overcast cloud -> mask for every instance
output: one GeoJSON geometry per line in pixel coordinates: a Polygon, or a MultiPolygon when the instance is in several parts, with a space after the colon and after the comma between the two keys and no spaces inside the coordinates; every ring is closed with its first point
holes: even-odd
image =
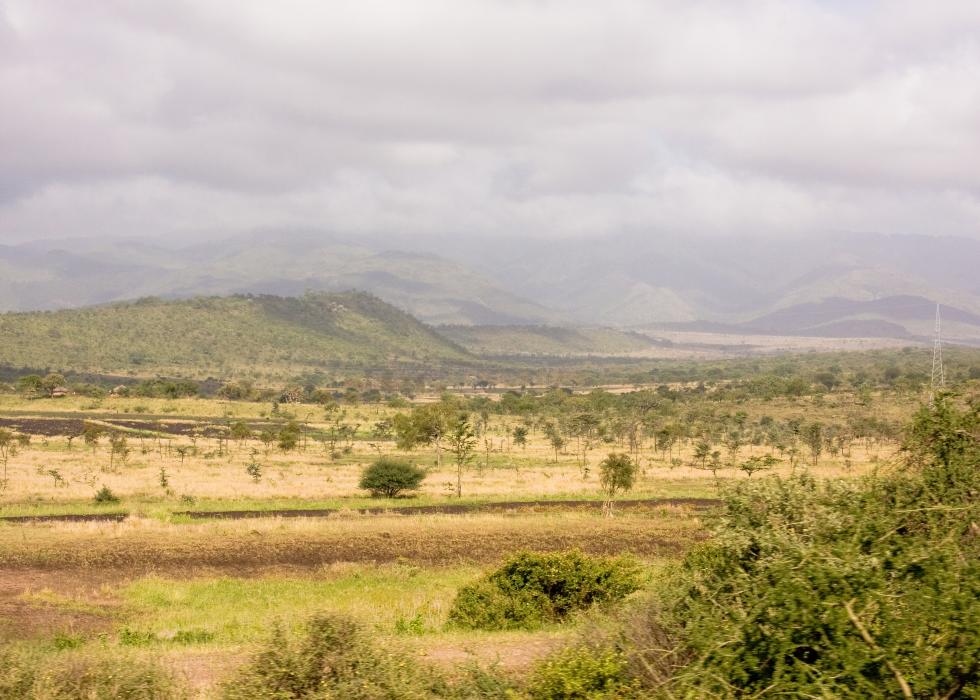
{"type": "Polygon", "coordinates": [[[517,0],[143,1],[0,0],[0,243],[61,236],[225,233],[267,227],[317,227],[339,232],[552,235],[599,235],[623,230],[808,235],[849,230],[980,236],[980,2],[742,1],[517,0]]]}

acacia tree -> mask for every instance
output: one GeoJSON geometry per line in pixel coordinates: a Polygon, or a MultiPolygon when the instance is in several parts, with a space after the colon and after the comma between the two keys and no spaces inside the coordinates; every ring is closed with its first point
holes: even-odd
{"type": "Polygon", "coordinates": [[[456,471],[456,497],[461,499],[461,484],[463,471],[467,463],[473,458],[476,442],[475,434],[468,415],[464,413],[460,413],[446,436],[449,449],[455,457],[456,471]]]}
{"type": "Polygon", "coordinates": [[[823,448],[823,428],[822,424],[818,422],[814,422],[805,427],[802,434],[803,440],[809,449],[813,466],[816,466],[823,448]]]}
{"type": "Polygon", "coordinates": [[[704,469],[709,456],[711,456],[711,446],[707,441],[703,440],[697,443],[694,453],[694,461],[700,463],[700,468],[704,469]]]}
{"type": "Polygon", "coordinates": [[[633,486],[638,469],[638,464],[632,460],[627,453],[611,453],[599,464],[600,474],[600,484],[606,496],[603,508],[607,516],[612,514],[613,500],[618,492],[628,492],[633,486]]]}
{"type": "Polygon", "coordinates": [[[668,426],[654,432],[655,448],[662,453],[661,460],[666,461],[668,450],[672,458],[672,450],[677,438],[675,432],[668,426]]]}
{"type": "Polygon", "coordinates": [[[419,445],[432,445],[436,451],[436,460],[437,466],[441,465],[441,458],[442,446],[449,432],[455,428],[454,417],[457,408],[447,401],[441,401],[437,403],[418,406],[409,414],[399,414],[394,417],[393,424],[399,448],[410,450],[419,445]]]}
{"type": "Polygon", "coordinates": [[[732,431],[726,435],[722,442],[727,451],[728,451],[730,464],[735,465],[740,449],[744,446],[745,441],[742,435],[739,431],[732,431]]]}
{"type": "Polygon", "coordinates": [[[550,443],[555,454],[555,462],[557,465],[558,461],[559,451],[564,448],[566,441],[562,435],[560,429],[557,424],[550,422],[543,425],[543,430],[550,443]]]}
{"type": "Polygon", "coordinates": [[[739,469],[747,474],[750,478],[755,472],[769,470],[781,461],[773,455],[769,454],[762,456],[757,455],[750,457],[739,465],[739,469]]]}
{"type": "Polygon", "coordinates": [[[240,420],[232,424],[230,428],[230,436],[237,441],[238,441],[240,446],[253,436],[253,432],[247,423],[240,420]]]}
{"type": "Polygon", "coordinates": [[[512,436],[514,444],[523,448],[526,447],[529,432],[527,426],[519,425],[513,429],[512,436]]]}
{"type": "Polygon", "coordinates": [[[3,472],[3,476],[0,480],[0,491],[4,491],[8,483],[7,472],[7,466],[10,455],[15,448],[15,441],[13,433],[6,429],[0,428],[0,462],[2,462],[3,472]]]}

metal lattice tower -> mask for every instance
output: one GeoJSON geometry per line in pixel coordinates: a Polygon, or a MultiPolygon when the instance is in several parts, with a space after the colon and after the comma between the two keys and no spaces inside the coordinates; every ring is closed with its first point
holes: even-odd
{"type": "Polygon", "coordinates": [[[938,302],[936,308],[933,355],[931,383],[933,392],[941,390],[945,387],[945,379],[942,355],[940,308],[938,302]]]}

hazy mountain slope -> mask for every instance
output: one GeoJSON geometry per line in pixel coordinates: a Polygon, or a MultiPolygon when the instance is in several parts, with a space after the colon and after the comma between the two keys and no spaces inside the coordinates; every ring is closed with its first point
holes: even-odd
{"type": "Polygon", "coordinates": [[[110,246],[103,241],[64,241],[52,249],[42,242],[26,246],[0,248],[0,310],[54,309],[150,296],[174,297],[239,293],[301,294],[308,290],[341,291],[355,289],[367,291],[431,323],[533,323],[562,318],[558,314],[501,289],[476,271],[432,254],[377,251],[328,238],[304,235],[283,237],[254,235],[174,249],[121,240],[110,246]]]}
{"type": "Polygon", "coordinates": [[[458,241],[440,242],[445,253],[464,263],[480,260],[496,282],[520,295],[569,312],[580,323],[627,325],[698,319],[725,322],[741,322],[781,308],[837,297],[865,300],[912,294],[980,313],[980,242],[971,239],[853,234],[804,239],[747,237],[715,238],[669,235],[630,234],[601,239],[520,242],[516,245],[458,241]]]}
{"type": "MultiPolygon", "coordinates": [[[[633,326],[696,320],[739,324],[782,309],[838,298],[865,301],[911,295],[980,314],[980,240],[858,234],[803,238],[709,237],[637,233],[578,239],[543,239],[527,236],[382,237],[369,235],[347,239],[320,231],[266,232],[183,245],[135,241],[71,240],[0,248],[0,309],[57,308],[150,295],[169,297],[247,292],[293,295],[309,290],[364,289],[432,324],[633,326]]],[[[857,325],[840,326],[857,333],[857,325]]]]}
{"type": "Polygon", "coordinates": [[[523,355],[563,356],[570,355],[619,355],[642,351],[651,348],[652,339],[639,333],[628,332],[607,328],[566,328],[547,326],[526,326],[442,326],[436,328],[437,332],[475,354],[494,356],[523,355]]]}
{"type": "Polygon", "coordinates": [[[475,362],[473,356],[409,315],[369,295],[358,293],[336,294],[319,293],[297,298],[266,296],[207,297],[176,301],[153,299],[60,311],[0,314],[0,365],[114,373],[131,371],[144,376],[160,374],[195,377],[244,375],[289,376],[309,371],[354,368],[374,368],[441,363],[469,364],[475,362]]]}
{"type": "MultiPolygon", "coordinates": [[[[792,336],[903,338],[929,341],[933,334],[936,306],[930,299],[909,295],[902,295],[864,301],[834,297],[818,302],[800,304],[781,309],[742,323],[695,322],[691,323],[661,324],[672,329],[735,334],[758,334],[792,336]]],[[[943,335],[948,341],[973,343],[980,340],[980,314],[958,308],[945,306],[941,308],[943,335]]]]}

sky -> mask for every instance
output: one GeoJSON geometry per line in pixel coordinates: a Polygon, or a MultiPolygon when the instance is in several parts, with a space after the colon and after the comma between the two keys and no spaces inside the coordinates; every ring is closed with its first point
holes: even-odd
{"type": "Polygon", "coordinates": [[[980,237],[980,1],[904,1],[594,0],[276,0],[100,0],[0,0],[0,243],[80,236],[208,237],[259,229],[314,228],[351,235],[600,236],[629,231],[714,235],[816,236],[850,231],[980,237]]]}

